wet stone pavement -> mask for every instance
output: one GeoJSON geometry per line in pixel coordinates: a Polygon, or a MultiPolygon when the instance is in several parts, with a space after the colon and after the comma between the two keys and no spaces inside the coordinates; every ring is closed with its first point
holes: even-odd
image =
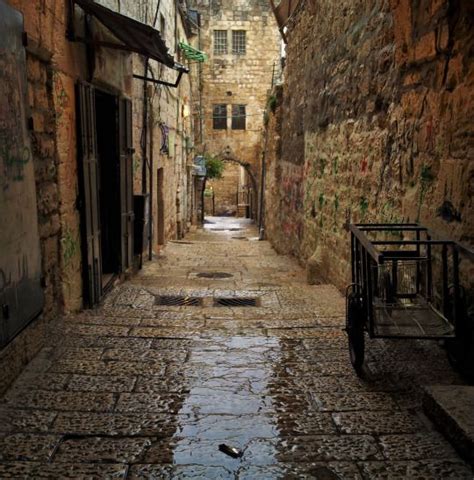
{"type": "Polygon", "coordinates": [[[29,366],[6,395],[0,407],[0,478],[81,478],[154,479],[171,478],[240,479],[314,478],[319,479],[473,479],[473,472],[421,413],[422,385],[460,383],[445,359],[445,353],[435,343],[368,341],[367,379],[362,381],[353,373],[348,358],[344,325],[344,298],[330,285],[308,286],[303,271],[291,258],[277,255],[267,242],[256,242],[256,229],[244,221],[213,218],[205,229],[171,244],[138,275],[111,291],[99,309],[64,318],[52,327],[48,345],[29,366]],[[218,449],[222,443],[242,450],[241,458],[233,458],[218,449]]]}

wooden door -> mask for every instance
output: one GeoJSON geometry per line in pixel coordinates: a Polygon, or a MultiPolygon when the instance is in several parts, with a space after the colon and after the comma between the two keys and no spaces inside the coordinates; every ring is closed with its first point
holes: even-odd
{"type": "Polygon", "coordinates": [[[83,275],[85,303],[92,306],[99,302],[102,295],[101,246],[101,236],[99,198],[99,166],[97,148],[97,133],[95,103],[95,90],[92,85],[80,82],[77,86],[78,138],[78,155],[80,186],[81,230],[83,241],[83,275]]]}
{"type": "Polygon", "coordinates": [[[133,245],[134,220],[133,203],[133,155],[134,151],[133,147],[132,128],[132,102],[128,99],[122,97],[119,101],[119,138],[120,160],[120,196],[121,218],[121,261],[122,273],[132,267],[134,246],[133,245]]]}

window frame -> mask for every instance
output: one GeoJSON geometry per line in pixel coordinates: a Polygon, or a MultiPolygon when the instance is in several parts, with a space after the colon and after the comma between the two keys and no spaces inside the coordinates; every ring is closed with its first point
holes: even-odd
{"type": "Polygon", "coordinates": [[[232,54],[237,55],[242,55],[240,56],[246,55],[247,49],[247,39],[246,30],[232,30],[232,54]]]}
{"type": "Polygon", "coordinates": [[[232,104],[232,121],[231,130],[247,130],[247,121],[246,104],[232,104]]]}
{"type": "Polygon", "coordinates": [[[229,46],[228,35],[228,31],[224,30],[214,29],[213,32],[213,44],[214,42],[213,49],[214,55],[224,55],[228,54],[229,46]],[[219,41],[223,43],[218,43],[218,34],[223,34],[219,41]]]}
{"type": "Polygon", "coordinates": [[[227,130],[227,125],[228,111],[227,104],[213,104],[213,113],[212,117],[213,121],[213,130],[227,130]],[[225,111],[225,115],[223,115],[224,109],[225,111]],[[216,109],[220,109],[220,113],[218,110],[216,109]]]}

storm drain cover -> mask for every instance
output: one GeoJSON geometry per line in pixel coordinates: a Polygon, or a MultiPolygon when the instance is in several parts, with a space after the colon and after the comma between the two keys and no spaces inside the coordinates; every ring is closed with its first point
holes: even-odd
{"type": "Polygon", "coordinates": [[[162,306],[202,306],[202,298],[195,297],[175,296],[158,296],[155,300],[155,305],[162,306]]]}
{"type": "Polygon", "coordinates": [[[233,276],[232,274],[224,272],[204,272],[196,275],[198,277],[202,278],[215,279],[219,279],[232,278],[233,276]]]}
{"type": "Polygon", "coordinates": [[[214,306],[239,307],[254,307],[258,306],[258,298],[242,297],[230,297],[228,298],[224,297],[219,298],[214,298],[214,306]]]}
{"type": "Polygon", "coordinates": [[[247,240],[248,242],[248,237],[242,236],[235,236],[230,238],[233,238],[231,239],[240,240],[247,240]]]}

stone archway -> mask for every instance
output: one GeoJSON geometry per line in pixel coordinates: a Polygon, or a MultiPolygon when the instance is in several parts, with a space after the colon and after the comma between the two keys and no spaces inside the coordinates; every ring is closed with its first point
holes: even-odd
{"type": "Polygon", "coordinates": [[[255,173],[252,169],[251,163],[241,161],[234,153],[228,145],[227,147],[215,156],[226,162],[237,164],[243,167],[248,175],[251,185],[253,192],[254,201],[251,206],[251,210],[250,214],[251,218],[255,220],[257,219],[258,205],[258,187],[257,178],[255,173]]]}

